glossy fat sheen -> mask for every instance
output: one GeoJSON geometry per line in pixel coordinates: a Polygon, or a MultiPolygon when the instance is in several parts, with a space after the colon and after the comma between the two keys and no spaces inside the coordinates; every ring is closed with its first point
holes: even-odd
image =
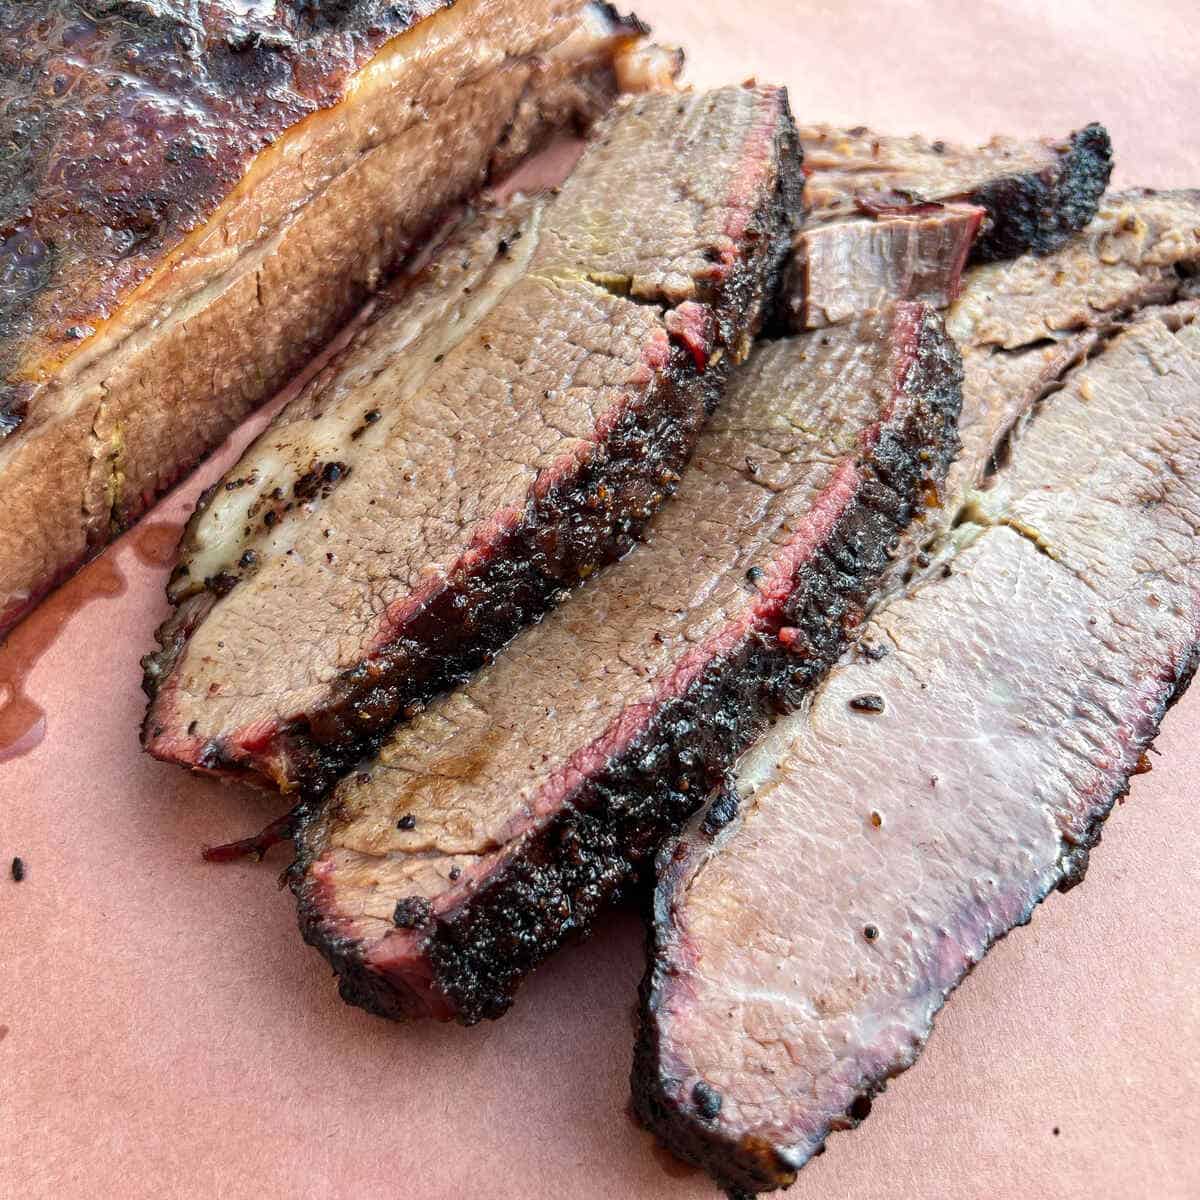
{"type": "MultiPolygon", "coordinates": [[[[387,3],[367,0],[334,6],[258,5],[222,0],[206,4],[56,1],[35,3],[18,0],[8,8],[0,45],[5,63],[1,137],[17,152],[6,156],[0,184],[5,289],[0,327],[0,365],[10,380],[39,377],[49,359],[74,350],[71,328],[93,327],[108,317],[122,296],[160,266],[164,254],[217,211],[259,152],[309,115],[335,105],[362,84],[355,74],[389,41],[445,6],[440,0],[387,3]]],[[[534,47],[532,20],[524,35],[534,47]]]]}
{"type": "Polygon", "coordinates": [[[215,491],[189,534],[176,597],[194,593],[159,635],[165,651],[148,662],[148,683],[156,696],[146,725],[147,747],[160,757],[206,768],[253,771],[284,786],[326,786],[407,708],[471,668],[549,604],[557,592],[628,546],[632,532],[668,493],[731,362],[742,357],[773,296],[797,198],[799,166],[785,94],[778,89],[729,88],[706,94],[648,96],[622,105],[554,199],[510,215],[490,215],[452,240],[413,285],[399,288],[349,351],[275,422],[215,491]]]}
{"type": "Polygon", "coordinates": [[[875,615],[863,639],[891,651],[878,662],[862,656],[839,665],[804,712],[784,720],[740,766],[736,784],[743,814],[717,841],[693,831],[663,863],[644,1023],[634,1081],[641,1111],[677,1150],[705,1164],[724,1185],[754,1192],[787,1184],[830,1131],[858,1123],[867,1098],[914,1061],[946,996],[996,939],[1027,919],[1050,890],[1077,882],[1103,820],[1194,668],[1200,629],[1200,332],[1194,305],[1142,317],[1048,400],[1017,445],[1014,461],[971,509],[950,569],[875,615]],[[715,1120],[697,1112],[694,1089],[702,1081],[721,1101],[715,1120]],[[865,694],[882,696],[883,711],[867,715],[850,702],[865,694]]]}
{"type": "Polygon", "coordinates": [[[1051,253],[1092,219],[1111,170],[1111,148],[1104,128],[1092,125],[1061,140],[1022,141],[997,137],[983,147],[967,148],[920,138],[885,137],[862,127],[850,130],[810,125],[800,129],[808,173],[805,190],[806,224],[797,235],[787,286],[790,323],[797,331],[835,323],[890,299],[920,299],[942,308],[957,296],[961,272],[969,254],[975,262],[1011,258],[1026,252],[1051,253]]]}
{"type": "Polygon", "coordinates": [[[580,933],[755,735],[773,706],[792,701],[840,651],[883,567],[896,534],[918,506],[925,480],[940,478],[954,449],[952,431],[958,407],[957,358],[929,309],[909,304],[823,338],[775,343],[757,349],[704,433],[677,497],[658,514],[647,541],[508,647],[488,669],[394,734],[363,778],[344,781],[322,813],[301,830],[295,880],[305,932],[343,974],[343,995],[387,1015],[499,1016],[524,975],[569,934],[580,933]],[[397,906],[427,918],[397,928],[397,906]]]}
{"type": "Polygon", "coordinates": [[[5,535],[0,541],[0,630],[52,583],[125,526],[327,341],[391,267],[465,194],[551,128],[586,121],[607,107],[616,89],[613,57],[636,31],[581,0],[539,0],[533,5],[463,3],[427,17],[441,5],[350,4],[308,9],[286,5],[74,4],[18,5],[0,50],[12,68],[4,78],[18,96],[2,108],[17,150],[0,169],[0,495],[5,535]]]}

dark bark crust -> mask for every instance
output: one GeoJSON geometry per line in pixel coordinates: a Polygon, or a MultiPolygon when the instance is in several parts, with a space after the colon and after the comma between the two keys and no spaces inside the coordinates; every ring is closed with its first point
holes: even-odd
{"type": "MultiPolygon", "coordinates": [[[[672,338],[670,361],[651,395],[627,413],[588,463],[539,501],[530,500],[519,526],[499,542],[484,568],[453,580],[384,651],[344,672],[332,685],[328,701],[285,726],[267,749],[250,760],[213,740],[197,765],[231,775],[252,775],[274,784],[273,758],[307,801],[321,796],[352,766],[375,752],[388,731],[435,695],[465,680],[524,626],[540,618],[573,586],[599,566],[626,554],[650,516],[673,491],[703,425],[723,393],[732,355],[743,353],[775,307],[802,187],[801,152],[785,99],[775,138],[776,179],[756,210],[745,236],[745,251],[714,295],[708,298],[723,357],[701,369],[692,350],[672,338]]],[[[142,683],[151,701],[192,628],[170,619],[160,632],[160,649],[142,683]]],[[[151,735],[155,717],[152,703],[143,727],[143,741],[151,735]]]]}
{"type": "MultiPolygon", "coordinates": [[[[106,317],[121,293],[144,279],[165,251],[212,213],[257,153],[300,119],[343,98],[353,73],[390,39],[446,5],[446,0],[343,0],[334,4],[279,3],[268,18],[225,0],[200,6],[167,0],[150,4],[124,0],[14,0],[0,35],[0,140],[11,150],[0,167],[0,267],[8,283],[0,292],[0,376],[8,376],[37,342],[68,345],[91,332],[88,323],[106,317]]],[[[19,409],[6,385],[0,388],[0,436],[18,423],[19,409]]]]}
{"type": "MultiPolygon", "coordinates": [[[[522,979],[567,939],[586,933],[599,910],[637,882],[665,837],[677,832],[764,727],[771,712],[789,709],[838,657],[864,615],[873,587],[889,565],[901,532],[923,504],[929,482],[940,482],[958,448],[957,423],[961,397],[961,364],[935,317],[927,316],[918,332],[918,351],[904,388],[919,399],[897,423],[887,426],[862,464],[865,482],[823,546],[800,569],[777,628],[751,634],[679,696],[665,703],[635,743],[572,794],[555,820],[530,840],[456,911],[434,922],[424,948],[438,989],[462,1024],[500,1016],[507,1010],[522,979]],[[798,627],[806,640],[802,657],[779,644],[778,626],[798,627]]],[[[301,856],[293,870],[303,935],[336,967],[343,999],[386,1017],[403,1017],[402,998],[362,961],[359,945],[330,936],[320,911],[304,889],[304,833],[300,833],[301,856]]]]}
{"type": "MultiPolygon", "coordinates": [[[[691,873],[685,855],[680,861],[660,861],[660,882],[655,891],[647,937],[649,967],[640,987],[642,1013],[631,1076],[634,1108],[639,1118],[677,1157],[705,1169],[733,1200],[745,1200],[758,1193],[791,1185],[805,1160],[760,1137],[731,1138],[679,1106],[674,1081],[664,1075],[659,1029],[655,1016],[671,987],[670,975],[660,964],[663,944],[673,928],[671,902],[691,873]]],[[[1090,852],[1101,841],[1102,827],[1113,807],[1129,792],[1132,773],[1127,770],[1098,802],[1086,833],[1077,845],[1065,847],[1059,861],[1059,877],[1033,900],[1016,923],[982,947],[976,963],[1004,936],[1030,923],[1038,906],[1055,890],[1066,891],[1083,881],[1090,852]]],[[[1166,713],[1184,695],[1200,663],[1199,641],[1170,673],[1166,675],[1151,732],[1133,744],[1134,758],[1150,750],[1166,713]]],[[[872,1100],[885,1090],[893,1075],[872,1081],[829,1132],[856,1128],[869,1114],[872,1100]]],[[[942,999],[941,1008],[963,980],[942,999]]],[[[824,1152],[824,1142],[814,1155],[824,1152]]],[[[972,963],[963,979],[975,968],[972,963]]]]}
{"type": "Polygon", "coordinates": [[[1028,251],[1042,256],[1060,248],[1073,233],[1083,228],[1094,216],[1112,170],[1112,148],[1108,133],[1102,125],[1093,123],[1071,135],[1057,165],[1044,171],[998,179],[977,190],[965,199],[986,208],[989,218],[973,246],[970,262],[986,262],[1013,259],[1028,251]]]}
{"type": "MultiPolygon", "coordinates": [[[[670,364],[650,402],[629,414],[583,470],[539,501],[530,501],[520,525],[498,545],[485,569],[456,579],[426,607],[385,652],[343,673],[333,684],[328,702],[282,732],[278,747],[306,799],[323,795],[350,766],[374,753],[388,730],[437,694],[465,680],[526,625],[544,615],[583,575],[626,554],[651,513],[673,492],[706,417],[714,410],[728,372],[724,361],[701,375],[687,350],[672,345],[670,364]]],[[[218,767],[240,769],[217,757],[218,767]]]]}

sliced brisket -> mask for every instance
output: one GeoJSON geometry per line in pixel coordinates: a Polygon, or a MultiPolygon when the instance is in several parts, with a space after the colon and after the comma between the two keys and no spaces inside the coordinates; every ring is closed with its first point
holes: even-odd
{"type": "Polygon", "coordinates": [[[321,813],[301,827],[293,876],[304,932],[341,974],[343,997],[386,1016],[429,1015],[471,1022],[505,1012],[522,977],[570,935],[587,930],[596,912],[647,864],[662,837],[678,827],[776,708],[793,702],[842,651],[903,528],[954,453],[959,394],[958,356],[930,308],[908,303],[826,334],[766,344],[756,350],[706,429],[677,495],[650,526],[649,539],[508,646],[483,673],[394,733],[375,762],[341,784],[321,813]]]}
{"type": "Polygon", "coordinates": [[[959,343],[1011,349],[1064,334],[1124,314],[1137,305],[1170,301],[1184,276],[1200,267],[1200,190],[1159,191],[1132,190],[1105,194],[1090,225],[1053,254],[1041,257],[1031,256],[971,268],[968,288],[947,318],[948,328],[959,343]]]}
{"type": "Polygon", "coordinates": [[[1166,709],[1190,680],[1200,646],[1200,326],[1197,304],[1149,310],[1071,374],[1024,427],[1008,460],[960,511],[944,566],[871,618],[860,651],[839,664],[805,710],[785,719],[740,764],[734,784],[715,801],[725,829],[715,839],[700,821],[662,855],[633,1084],[638,1112],[676,1153],[705,1166],[736,1195],[787,1186],[832,1130],[853,1127],[869,1112],[871,1097],[915,1060],[946,997],[995,940],[1024,922],[1049,891],[1078,883],[1107,812],[1126,791],[1166,709]]]}
{"type": "Polygon", "coordinates": [[[943,505],[928,511],[914,535],[929,538],[942,532],[955,516],[967,489],[974,486],[994,455],[1005,453],[1005,436],[1047,390],[1056,389],[1062,376],[1092,349],[1105,330],[1144,305],[1169,303],[1185,296],[1186,274],[1200,266],[1200,191],[1156,192],[1134,191],[1105,196],[1091,225],[1059,250],[1045,257],[1025,256],[1010,263],[985,264],[970,268],[961,297],[946,315],[947,327],[962,351],[964,363],[963,411],[960,430],[964,450],[949,471],[943,505]]]}
{"type": "Polygon", "coordinates": [[[115,535],[323,345],[394,263],[411,251],[453,205],[550,128],[586,124],[611,104],[623,56],[634,54],[641,27],[585,0],[464,0],[387,4],[358,0],[333,5],[213,3],[87,4],[72,0],[7,3],[0,38],[0,386],[0,635],[44,591],[115,535]]]}
{"type": "Polygon", "coordinates": [[[943,309],[955,299],[971,246],[982,224],[985,210],[972,204],[916,205],[908,212],[888,212],[820,224],[797,235],[787,283],[788,304],[794,329],[802,330],[836,324],[895,299],[919,299],[943,309]]]}
{"type": "Polygon", "coordinates": [[[885,137],[860,128],[849,131],[817,125],[800,129],[808,174],[805,191],[806,225],[797,235],[788,291],[792,322],[798,330],[832,324],[894,298],[922,299],[942,308],[957,295],[961,272],[969,254],[977,262],[1011,258],[1026,252],[1049,254],[1092,219],[1111,170],[1111,146],[1104,128],[1092,124],[1061,141],[1020,141],[998,138],[980,148],[966,148],[915,138],[885,137]]]}
{"type": "Polygon", "coordinates": [[[628,548],[637,529],[672,489],[733,362],[743,359],[776,289],[798,202],[799,160],[785,93],[780,89],[730,88],[705,94],[653,95],[625,103],[604,126],[561,191],[467,223],[419,275],[400,283],[345,354],[287,409],[216,488],[192,524],[172,593],[180,606],[159,635],[162,650],[147,660],[146,747],[161,759],[319,792],[366,752],[392,723],[477,666],[570,585],[628,548]]]}

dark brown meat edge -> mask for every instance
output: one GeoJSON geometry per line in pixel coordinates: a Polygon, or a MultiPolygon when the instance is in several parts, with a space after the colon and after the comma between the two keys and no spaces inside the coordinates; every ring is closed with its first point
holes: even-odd
{"type": "Polygon", "coordinates": [[[1028,251],[1041,256],[1060,248],[1072,234],[1083,228],[1093,218],[1112,171],[1112,143],[1106,128],[1098,123],[1092,123],[1070,135],[1068,146],[1055,168],[995,180],[963,198],[986,209],[989,217],[973,246],[969,261],[975,263],[1013,259],[1028,251]]]}
{"type": "MultiPolygon", "coordinates": [[[[415,0],[381,5],[371,0],[345,0],[326,13],[313,6],[255,14],[220,0],[198,15],[187,5],[85,7],[76,0],[19,1],[9,27],[0,28],[0,56],[11,69],[11,104],[1,77],[0,131],[20,152],[0,169],[0,423],[0,441],[23,432],[40,384],[30,373],[30,363],[67,357],[81,338],[109,321],[185,235],[205,223],[261,151],[309,117],[344,100],[354,77],[387,42],[454,7],[454,0],[415,0]],[[90,142],[116,128],[133,154],[84,154],[90,142]],[[55,74],[55,97],[30,115],[23,94],[55,74]],[[73,62],[53,52],[55,38],[71,46],[73,62]],[[47,12],[62,9],[61,21],[46,34],[47,12]],[[132,95],[140,107],[136,121],[125,112],[132,95]],[[121,77],[126,51],[138,69],[121,77]],[[177,105],[175,91],[194,104],[177,105]],[[118,71],[101,84],[115,60],[118,71]],[[57,84],[74,83],[60,97],[57,84]]],[[[0,638],[200,464],[241,419],[286,383],[336,332],[374,288],[355,282],[342,290],[336,316],[294,338],[284,367],[261,376],[256,396],[234,406],[219,428],[164,462],[140,457],[100,526],[85,528],[86,544],[21,586],[17,598],[0,595],[0,638]]],[[[525,94],[480,169],[480,184],[510,172],[523,151],[535,150],[560,131],[582,135],[619,90],[616,63],[596,61],[593,78],[581,77],[576,110],[564,96],[525,94]]],[[[393,248],[393,266],[434,231],[464,197],[457,192],[432,203],[427,217],[393,248]]],[[[631,39],[650,32],[635,16],[622,17],[608,0],[595,0],[594,8],[631,39]]]]}
{"type": "MultiPolygon", "coordinates": [[[[961,364],[956,350],[932,313],[921,322],[908,389],[923,397],[902,426],[886,429],[864,466],[870,477],[814,557],[830,569],[818,571],[798,591],[804,603],[785,602],[784,624],[801,629],[810,654],[802,661],[762,634],[751,634],[679,696],[665,702],[646,730],[623,754],[586,781],[560,815],[473,896],[470,908],[435,922],[426,945],[436,989],[446,1000],[445,1016],[467,1025],[502,1016],[522,979],[568,938],[586,933],[598,912],[637,880],[665,837],[677,831],[765,726],[768,712],[788,710],[838,658],[899,542],[899,535],[922,504],[930,481],[942,479],[958,448],[957,421],[961,398],[961,364]]],[[[304,886],[309,863],[301,827],[298,858],[289,870],[303,936],[333,964],[343,999],[383,1017],[404,1018],[403,998],[362,962],[360,942],[329,935],[319,904],[304,886]]]]}
{"type": "MultiPolygon", "coordinates": [[[[674,1106],[663,1102],[662,1081],[655,1066],[658,1055],[653,1021],[641,1021],[634,1056],[631,1083],[635,1114],[676,1156],[707,1171],[733,1200],[753,1200],[758,1193],[778,1187],[779,1168],[772,1161],[778,1150],[764,1143],[762,1171],[754,1171],[748,1164],[747,1147],[733,1140],[723,1141],[712,1130],[699,1137],[692,1123],[673,1120],[674,1106]]],[[[963,975],[965,979],[993,946],[1014,930],[1029,924],[1037,908],[1053,890],[1067,892],[1084,880],[1091,852],[1101,841],[1103,824],[1114,806],[1130,792],[1131,774],[1127,774],[1097,809],[1084,838],[1060,859],[1061,872],[1058,881],[1033,900],[1019,920],[1001,934],[989,940],[978,958],[963,975]]],[[[1149,751],[1168,711],[1186,692],[1200,663],[1200,641],[1177,667],[1173,677],[1164,679],[1164,691],[1156,713],[1153,732],[1135,743],[1140,754],[1149,751]]],[[[659,881],[653,896],[652,920],[647,925],[648,963],[658,962],[654,933],[672,929],[668,907],[678,884],[674,862],[669,860],[658,863],[659,881]]],[[[855,1129],[870,1113],[870,1102],[886,1088],[890,1075],[866,1089],[846,1116],[845,1129],[855,1129]]],[[[650,970],[640,984],[640,998],[644,1013],[654,1014],[665,982],[660,971],[650,970]]],[[[938,1012],[961,983],[962,979],[942,999],[938,1012]]],[[[784,1168],[792,1172],[804,1164],[799,1162],[784,1168]]]]}
{"type": "MultiPolygon", "coordinates": [[[[545,615],[583,568],[619,558],[628,551],[653,509],[644,501],[647,493],[671,494],[703,424],[722,394],[730,363],[729,352],[702,367],[696,350],[671,334],[670,362],[661,374],[662,397],[652,411],[631,409],[588,464],[537,502],[530,501],[520,524],[491,547],[491,559],[481,572],[462,578],[431,602],[411,628],[420,634],[395,643],[386,654],[355,666],[335,681],[331,703],[271,734],[290,761],[302,801],[318,799],[353,765],[374,753],[396,720],[468,677],[526,625],[545,615]],[[608,492],[607,508],[592,501],[602,487],[608,492]]],[[[801,153],[785,95],[775,141],[779,175],[776,190],[755,212],[752,224],[762,235],[745,239],[753,250],[736,263],[711,305],[721,347],[736,347],[743,333],[753,336],[773,314],[802,190],[801,153]],[[746,330],[743,313],[758,313],[754,326],[746,330]]],[[[142,728],[143,745],[151,738],[157,678],[162,678],[208,608],[193,605],[189,621],[168,622],[161,649],[147,658],[157,667],[143,675],[143,689],[152,702],[142,728]]],[[[231,776],[260,777],[213,741],[207,745],[196,766],[231,776]]]]}

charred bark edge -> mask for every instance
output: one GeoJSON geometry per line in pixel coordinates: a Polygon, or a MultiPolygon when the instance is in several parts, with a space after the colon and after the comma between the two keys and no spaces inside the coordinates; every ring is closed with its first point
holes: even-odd
{"type": "Polygon", "coordinates": [[[970,194],[966,199],[987,209],[988,222],[974,244],[969,261],[975,263],[1008,260],[1029,252],[1042,256],[1060,248],[1072,234],[1086,226],[1095,215],[1112,171],[1112,144],[1107,130],[1100,123],[1093,123],[1071,134],[1057,164],[1044,170],[995,180],[970,194]]]}
{"type": "MultiPolygon", "coordinates": [[[[840,519],[827,543],[801,569],[798,585],[783,612],[784,624],[800,627],[808,637],[808,658],[796,659],[768,632],[753,632],[681,695],[665,703],[651,724],[619,758],[577,790],[553,822],[533,836],[458,910],[434,921],[423,948],[445,1006],[465,1025],[505,1013],[522,979],[570,937],[586,933],[598,912],[633,884],[652,860],[662,840],[682,827],[774,711],[786,710],[837,660],[866,609],[873,585],[886,571],[900,532],[922,506],[927,482],[941,480],[958,448],[957,423],[961,397],[961,363],[938,319],[928,312],[917,330],[917,350],[903,385],[918,397],[901,421],[886,427],[860,466],[865,478],[855,502],[840,519]]],[[[338,972],[342,997],[381,1016],[404,1017],[406,998],[364,961],[360,944],[332,933],[304,874],[309,860],[303,848],[292,878],[304,938],[322,952],[338,972]]]]}

